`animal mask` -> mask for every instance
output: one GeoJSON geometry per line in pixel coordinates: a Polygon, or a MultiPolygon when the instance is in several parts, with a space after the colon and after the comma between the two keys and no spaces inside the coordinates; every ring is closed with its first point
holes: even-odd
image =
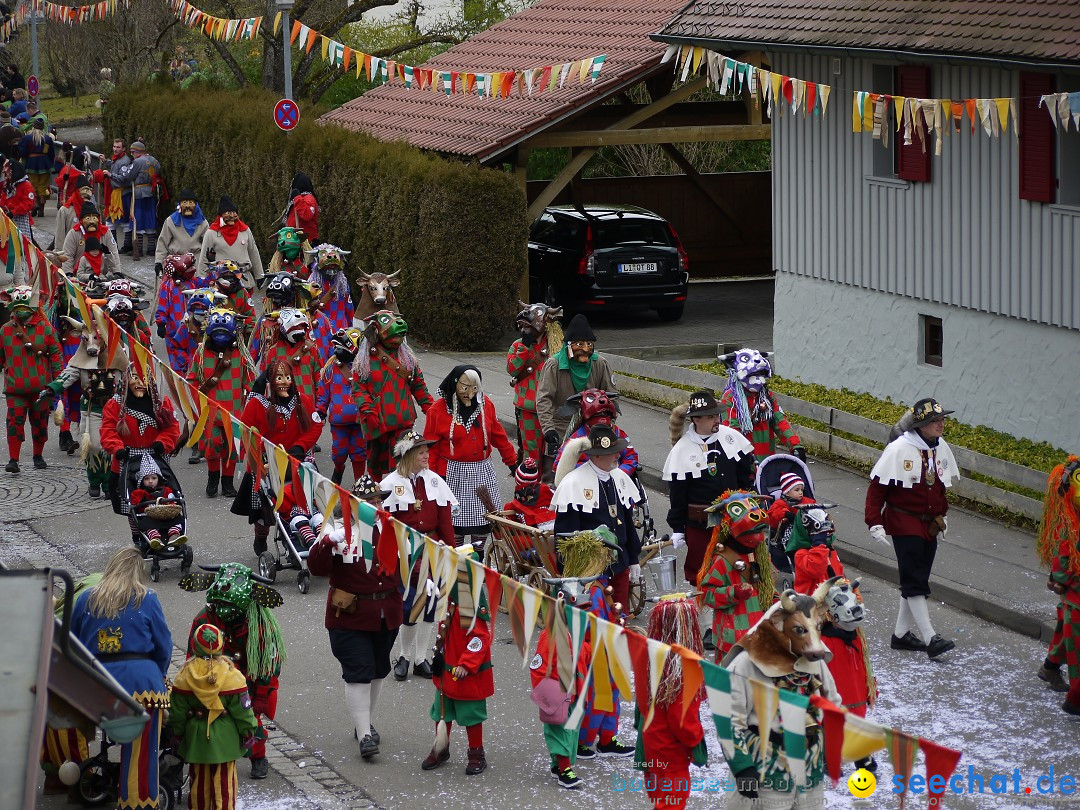
{"type": "Polygon", "coordinates": [[[734,358],[733,366],[739,381],[748,391],[758,392],[766,385],[767,379],[772,375],[772,369],[769,360],[756,349],[744,348],[737,351],[734,358]]]}
{"type": "Polygon", "coordinates": [[[617,406],[615,401],[619,396],[617,392],[608,392],[598,389],[587,389],[577,394],[570,396],[567,401],[576,403],[580,409],[583,422],[586,426],[591,427],[598,425],[610,425],[617,417],[617,406]]]}
{"type": "Polygon", "coordinates": [[[208,312],[205,329],[207,344],[219,351],[234,344],[238,329],[235,313],[229,309],[215,308],[208,312]]]}
{"type": "Polygon", "coordinates": [[[708,526],[721,526],[722,533],[728,537],[728,543],[745,553],[750,553],[761,541],[768,528],[767,514],[760,497],[749,491],[727,491],[706,510],[709,514],[708,526]]]}
{"type": "Polygon", "coordinates": [[[331,338],[331,344],[334,356],[344,364],[351,364],[357,353],[363,337],[363,332],[355,328],[338,330],[331,338]]]}
{"type": "Polygon", "coordinates": [[[350,252],[329,243],[322,243],[316,247],[314,252],[317,268],[326,275],[330,276],[344,269],[346,262],[345,258],[350,252]]]}
{"type": "Polygon", "coordinates": [[[276,274],[271,278],[266,287],[266,297],[279,308],[293,306],[296,300],[296,294],[297,278],[292,274],[284,271],[276,274]]]}
{"type": "Polygon", "coordinates": [[[198,288],[198,289],[183,291],[186,298],[186,311],[198,324],[205,324],[208,312],[217,304],[225,301],[226,297],[217,291],[207,288],[198,288]]]}
{"type": "Polygon", "coordinates": [[[199,566],[211,574],[201,573],[188,574],[181,578],[179,584],[182,589],[189,592],[207,591],[206,605],[225,621],[233,621],[244,616],[253,601],[264,607],[273,608],[283,604],[283,599],[278,592],[267,586],[269,581],[256,575],[246,566],[236,563],[228,563],[218,566],[199,566]]]}
{"type": "Polygon", "coordinates": [[[519,300],[522,310],[516,315],[515,326],[522,334],[528,333],[537,338],[544,334],[548,325],[563,316],[563,309],[559,307],[551,307],[543,303],[537,303],[529,304],[519,300]]]}
{"type": "Polygon", "coordinates": [[[859,600],[856,591],[860,584],[860,579],[850,580],[844,578],[838,580],[830,587],[825,602],[829,619],[834,624],[844,630],[851,631],[863,622],[865,615],[864,607],[859,600]]]}
{"type": "Polygon", "coordinates": [[[126,327],[130,325],[134,322],[135,314],[132,298],[118,294],[116,295],[110,295],[107,301],[106,309],[110,317],[122,326],[126,327]]]}
{"type": "Polygon", "coordinates": [[[378,342],[388,347],[395,348],[399,346],[408,333],[408,326],[404,318],[400,315],[387,310],[376,312],[372,319],[377,335],[378,342]]]}
{"type": "Polygon", "coordinates": [[[194,275],[196,270],[196,262],[194,254],[190,253],[168,255],[163,264],[163,268],[175,282],[191,279],[194,275]]]}
{"type": "Polygon", "coordinates": [[[106,289],[106,296],[110,297],[119,295],[132,299],[135,297],[135,290],[131,282],[123,278],[110,280],[106,289]]]}
{"type": "Polygon", "coordinates": [[[241,285],[243,272],[237,263],[231,260],[224,260],[212,266],[210,274],[217,288],[227,295],[238,289],[241,285]]]}
{"type": "Polygon", "coordinates": [[[36,308],[33,304],[33,289],[26,285],[17,285],[9,288],[0,293],[0,302],[9,309],[12,316],[21,321],[27,320],[36,308]]]}
{"type": "Polygon", "coordinates": [[[800,519],[806,532],[809,537],[811,546],[823,544],[831,545],[830,540],[835,530],[834,525],[825,509],[801,509],[800,519]]]}
{"type": "Polygon", "coordinates": [[[291,227],[284,227],[278,231],[277,238],[277,249],[281,254],[283,258],[289,261],[293,261],[299,258],[304,240],[303,233],[298,229],[291,227]]]}
{"type": "Polygon", "coordinates": [[[310,323],[307,315],[298,309],[287,307],[279,310],[278,317],[279,329],[282,336],[290,343],[294,344],[303,340],[310,331],[310,323]]]}
{"type": "Polygon", "coordinates": [[[377,272],[370,275],[361,273],[360,277],[372,302],[377,310],[381,310],[386,307],[388,303],[394,303],[393,299],[392,288],[400,285],[398,277],[400,270],[389,275],[377,272]]]}

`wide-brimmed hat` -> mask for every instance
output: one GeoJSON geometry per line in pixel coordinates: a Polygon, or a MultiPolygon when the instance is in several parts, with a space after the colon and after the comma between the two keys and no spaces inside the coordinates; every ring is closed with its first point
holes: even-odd
{"type": "Polygon", "coordinates": [[[436,443],[435,441],[426,439],[415,431],[409,430],[400,436],[395,443],[393,450],[393,456],[398,459],[402,458],[406,454],[411,450],[420,447],[424,447],[432,445],[436,443]]]}
{"type": "Polygon", "coordinates": [[[629,446],[628,440],[619,437],[611,427],[604,425],[597,425],[591,429],[588,435],[590,446],[584,453],[589,456],[619,454],[629,446]]]}
{"type": "Polygon", "coordinates": [[[944,410],[936,400],[932,398],[925,398],[917,401],[912,409],[914,420],[912,424],[912,428],[918,428],[926,425],[938,418],[954,413],[954,410],[944,410]]]}
{"type": "Polygon", "coordinates": [[[686,415],[689,418],[718,414],[720,411],[720,406],[713,391],[707,389],[694,392],[690,397],[688,409],[686,415]]]}
{"type": "Polygon", "coordinates": [[[369,500],[378,497],[385,497],[386,491],[366,473],[356,480],[352,489],[352,494],[363,500],[369,500]]]}

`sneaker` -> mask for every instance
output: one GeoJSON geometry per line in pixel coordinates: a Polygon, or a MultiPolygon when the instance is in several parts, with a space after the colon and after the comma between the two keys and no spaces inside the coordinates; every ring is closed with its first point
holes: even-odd
{"type": "Polygon", "coordinates": [[[434,747],[420,765],[423,771],[432,770],[439,767],[449,760],[450,756],[448,747],[440,753],[437,753],[434,747]]]}
{"type": "Polygon", "coordinates": [[[940,655],[955,648],[955,643],[942,637],[940,634],[935,634],[927,645],[926,650],[930,659],[934,659],[940,655]]]}
{"type": "Polygon", "coordinates": [[[185,534],[181,534],[176,536],[170,536],[170,544],[175,547],[179,547],[185,545],[189,542],[189,538],[185,534]]]}
{"type": "Polygon", "coordinates": [[[407,680],[409,672],[409,661],[402,655],[397,661],[393,669],[393,675],[396,681],[403,681],[407,680]]]}
{"type": "Polygon", "coordinates": [[[42,455],[37,454],[32,457],[34,469],[47,469],[48,465],[42,455]]]}
{"type": "Polygon", "coordinates": [[[433,673],[429,664],[426,660],[413,665],[413,673],[419,677],[424,678],[429,680],[433,679],[433,673]]]}
{"type": "Polygon", "coordinates": [[[577,758],[588,760],[596,757],[596,749],[590,746],[580,743],[579,742],[577,749],[577,758]]]}
{"type": "Polygon", "coordinates": [[[1051,689],[1056,692],[1067,692],[1069,688],[1062,675],[1059,667],[1048,667],[1041,665],[1037,673],[1037,677],[1048,684],[1051,689]]]}
{"type": "Polygon", "coordinates": [[[377,742],[368,734],[359,742],[361,757],[364,759],[368,759],[379,753],[379,747],[377,742]]]}
{"type": "Polygon", "coordinates": [[[902,637],[892,636],[890,645],[892,649],[896,650],[915,651],[922,651],[927,649],[927,645],[909,630],[902,637]]]}
{"type": "Polygon", "coordinates": [[[560,772],[553,768],[560,787],[568,789],[574,789],[578,788],[583,784],[583,780],[577,776],[572,768],[567,768],[560,772]]]}
{"type": "Polygon", "coordinates": [[[268,762],[266,758],[262,757],[263,758],[251,759],[251,767],[250,778],[253,779],[259,780],[267,778],[268,774],[268,762]]]}
{"type": "Polygon", "coordinates": [[[468,757],[467,766],[465,771],[466,775],[477,775],[483,772],[487,766],[484,747],[469,747],[467,753],[468,757]]]}
{"type": "Polygon", "coordinates": [[[369,735],[377,747],[381,743],[381,738],[378,732],[372,724],[369,728],[369,735]]]}
{"type": "Polygon", "coordinates": [[[703,637],[703,648],[707,651],[715,651],[716,647],[712,630],[708,629],[703,637]]]}
{"type": "Polygon", "coordinates": [[[601,757],[628,757],[633,755],[635,750],[634,747],[624,745],[616,739],[612,739],[609,743],[599,743],[596,750],[597,755],[601,757]]]}
{"type": "Polygon", "coordinates": [[[6,465],[5,470],[10,473],[20,473],[20,467],[18,461],[14,459],[10,459],[6,465]]]}
{"type": "Polygon", "coordinates": [[[162,550],[163,545],[159,538],[155,538],[151,539],[149,543],[149,548],[153,551],[158,552],[162,550]]]}

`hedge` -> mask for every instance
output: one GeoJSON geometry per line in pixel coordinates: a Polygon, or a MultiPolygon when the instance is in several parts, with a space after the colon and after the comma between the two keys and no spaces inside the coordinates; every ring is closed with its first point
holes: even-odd
{"type": "Polygon", "coordinates": [[[360,272],[401,272],[397,299],[415,337],[435,348],[464,351],[503,348],[499,343],[512,323],[519,284],[527,266],[526,200],[512,177],[501,172],[444,159],[400,143],[384,143],[337,126],[318,124],[309,110],[303,110],[299,127],[285,135],[271,120],[276,97],[262,90],[218,90],[196,85],[183,92],[170,83],[155,83],[117,91],[105,109],[103,127],[106,139],[144,137],[152,154],[161,162],[171,195],[192,187],[209,219],[215,216],[220,195],[229,194],[256,236],[265,265],[273,254],[274,237],[295,171],[310,174],[320,206],[320,238],[351,251],[349,271],[354,280],[360,272]]]}

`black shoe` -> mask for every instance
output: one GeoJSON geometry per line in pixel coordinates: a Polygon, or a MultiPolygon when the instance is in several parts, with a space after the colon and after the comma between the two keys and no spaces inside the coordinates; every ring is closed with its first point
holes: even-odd
{"type": "Polygon", "coordinates": [[[930,641],[926,648],[929,658],[933,659],[944,653],[949,651],[955,648],[955,643],[942,637],[941,635],[935,634],[930,641]]]}
{"type": "Polygon", "coordinates": [[[223,478],[221,484],[221,493],[223,497],[235,498],[237,496],[237,492],[233,484],[233,479],[231,478],[223,478]]]}
{"type": "Polygon", "coordinates": [[[856,769],[864,769],[869,771],[872,773],[877,773],[878,765],[874,757],[870,756],[865,758],[856,760],[854,763],[856,769]]]}
{"type": "Polygon", "coordinates": [[[101,493],[101,488],[97,485],[90,485],[89,490],[89,496],[92,498],[96,498],[100,497],[101,493]]]}
{"type": "Polygon", "coordinates": [[[359,743],[361,755],[362,758],[367,759],[379,753],[379,747],[377,742],[375,742],[369,733],[359,743]]]}
{"type": "Polygon", "coordinates": [[[1069,688],[1062,675],[1059,667],[1047,667],[1044,663],[1039,669],[1037,673],[1038,678],[1047,683],[1052,690],[1056,692],[1067,692],[1069,688]]]}
{"type": "Polygon", "coordinates": [[[200,463],[203,459],[203,454],[201,450],[197,447],[193,447],[190,455],[188,461],[189,464],[196,464],[200,463]]]}
{"type": "Polygon", "coordinates": [[[926,644],[922,641],[909,630],[903,637],[892,636],[890,645],[892,649],[896,650],[915,651],[922,651],[927,649],[926,644]]]}
{"type": "Polygon", "coordinates": [[[715,646],[714,637],[711,629],[707,629],[703,637],[703,648],[707,651],[715,651],[716,647],[715,646]]]}
{"type": "Polygon", "coordinates": [[[577,759],[584,759],[586,760],[596,758],[596,751],[594,748],[579,742],[577,748],[577,759]]]}
{"type": "Polygon", "coordinates": [[[220,478],[220,472],[209,472],[207,484],[205,489],[205,493],[209,499],[217,497],[220,478]]]}
{"type": "Polygon", "coordinates": [[[377,747],[381,742],[381,738],[379,734],[373,725],[369,725],[369,735],[377,747]]]}
{"type": "MultiPolygon", "coordinates": [[[[122,255],[130,255],[133,249],[132,238],[129,232],[125,239],[124,245],[119,249],[118,253],[122,255]]],[[[254,766],[254,759],[253,761],[252,760],[254,766]]]]}
{"type": "Polygon", "coordinates": [[[47,469],[48,465],[42,455],[38,454],[33,456],[33,464],[35,469],[47,469]]]}
{"type": "Polygon", "coordinates": [[[450,757],[448,746],[445,750],[438,754],[434,747],[421,764],[422,771],[432,770],[444,764],[450,757]]]}
{"type": "Polygon", "coordinates": [[[553,774],[558,780],[559,786],[568,789],[575,789],[580,787],[583,783],[581,778],[577,776],[573,769],[569,767],[560,772],[554,768],[552,770],[553,774]]]}
{"type": "Polygon", "coordinates": [[[6,472],[13,473],[20,473],[20,467],[18,461],[14,459],[10,459],[5,468],[6,472]]]}
{"type": "Polygon", "coordinates": [[[60,452],[68,452],[75,444],[75,442],[70,431],[68,430],[64,430],[60,432],[58,439],[60,452]]]}
{"type": "Polygon", "coordinates": [[[253,550],[256,556],[259,556],[268,550],[268,544],[265,538],[256,537],[253,542],[253,550]]]}
{"type": "Polygon", "coordinates": [[[419,677],[431,680],[434,676],[429,663],[425,660],[413,665],[413,674],[419,677]]]}
{"type": "Polygon", "coordinates": [[[1062,705],[1062,710],[1069,714],[1072,715],[1080,716],[1080,705],[1071,704],[1067,699],[1062,705]]]}
{"type": "Polygon", "coordinates": [[[482,746],[477,748],[470,747],[467,752],[468,758],[467,766],[465,770],[466,775],[477,775],[483,772],[487,767],[485,751],[482,746]]]}
{"type": "Polygon", "coordinates": [[[396,681],[403,681],[407,680],[409,672],[409,662],[405,657],[400,656],[393,669],[393,675],[396,681]]]}
{"type": "Polygon", "coordinates": [[[263,756],[262,758],[252,759],[250,777],[252,779],[265,779],[268,775],[268,760],[263,756]]]}
{"type": "Polygon", "coordinates": [[[616,739],[612,739],[609,743],[599,743],[596,749],[596,754],[601,757],[628,757],[633,755],[635,750],[634,747],[624,745],[616,739]]]}

